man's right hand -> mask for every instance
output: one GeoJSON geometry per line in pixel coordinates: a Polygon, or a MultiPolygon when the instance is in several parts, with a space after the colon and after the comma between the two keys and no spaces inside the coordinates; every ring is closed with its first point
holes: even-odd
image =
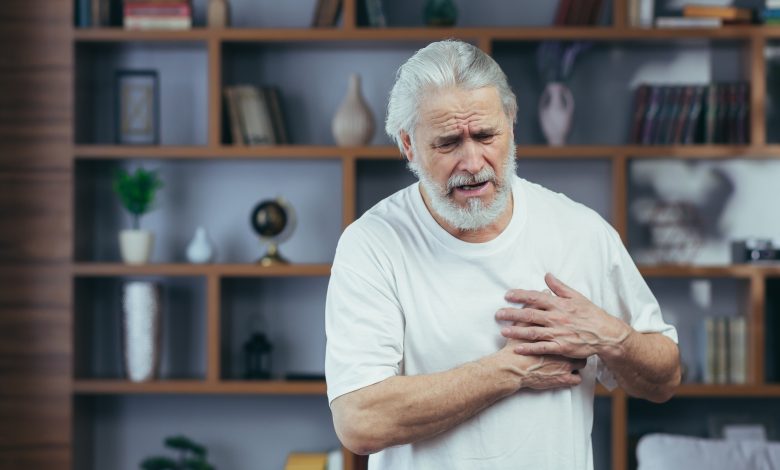
{"type": "Polygon", "coordinates": [[[504,367],[508,368],[518,377],[519,383],[518,390],[524,388],[543,390],[568,387],[579,385],[583,380],[578,371],[586,366],[586,359],[575,359],[558,356],[526,356],[515,353],[514,349],[517,345],[528,341],[510,339],[502,349],[496,353],[496,357],[504,367]]]}

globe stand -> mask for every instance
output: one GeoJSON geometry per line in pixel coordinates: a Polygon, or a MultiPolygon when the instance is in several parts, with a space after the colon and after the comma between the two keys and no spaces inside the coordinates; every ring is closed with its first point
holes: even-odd
{"type": "Polygon", "coordinates": [[[267,252],[264,256],[257,260],[257,264],[265,267],[279,265],[284,265],[289,264],[289,261],[287,260],[279,254],[278,247],[277,243],[269,243],[267,252]]]}

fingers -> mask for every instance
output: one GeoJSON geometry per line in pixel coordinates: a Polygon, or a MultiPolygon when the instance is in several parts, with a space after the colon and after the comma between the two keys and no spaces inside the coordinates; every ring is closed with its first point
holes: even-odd
{"type": "Polygon", "coordinates": [[[571,298],[578,297],[579,293],[561,281],[552,274],[548,272],[545,276],[545,282],[550,288],[554,294],[560,297],[567,298],[571,298]]]}
{"type": "Polygon", "coordinates": [[[516,309],[512,308],[505,308],[499,310],[496,314],[496,319],[500,321],[508,321],[546,326],[552,325],[551,323],[548,312],[531,308],[516,309]]]}
{"type": "Polygon", "coordinates": [[[514,353],[525,355],[564,355],[560,344],[550,341],[539,341],[532,343],[526,343],[518,345],[514,348],[514,353]]]}
{"type": "Polygon", "coordinates": [[[529,326],[508,326],[501,329],[501,335],[509,339],[513,339],[535,341],[545,340],[550,341],[555,338],[555,331],[549,328],[529,326]]]}
{"type": "Polygon", "coordinates": [[[528,307],[531,307],[544,310],[552,310],[555,306],[555,297],[548,293],[533,290],[517,289],[511,289],[505,295],[505,299],[510,302],[517,303],[521,303],[528,307]]]}

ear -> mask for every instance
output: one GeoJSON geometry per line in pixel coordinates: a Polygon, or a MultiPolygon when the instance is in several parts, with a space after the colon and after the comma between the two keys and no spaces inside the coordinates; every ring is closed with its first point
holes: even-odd
{"type": "Polygon", "coordinates": [[[404,153],[405,158],[410,162],[414,161],[414,156],[412,144],[410,135],[405,131],[401,130],[400,135],[404,153]]]}

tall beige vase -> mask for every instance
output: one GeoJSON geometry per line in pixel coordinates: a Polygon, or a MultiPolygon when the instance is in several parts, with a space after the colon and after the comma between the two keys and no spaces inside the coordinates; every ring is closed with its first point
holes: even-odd
{"type": "Polygon", "coordinates": [[[374,132],[374,118],[371,111],[362,95],[360,78],[359,74],[351,74],[346,96],[335,115],[332,122],[332,130],[334,139],[339,146],[360,146],[368,144],[372,139],[374,132]]]}

